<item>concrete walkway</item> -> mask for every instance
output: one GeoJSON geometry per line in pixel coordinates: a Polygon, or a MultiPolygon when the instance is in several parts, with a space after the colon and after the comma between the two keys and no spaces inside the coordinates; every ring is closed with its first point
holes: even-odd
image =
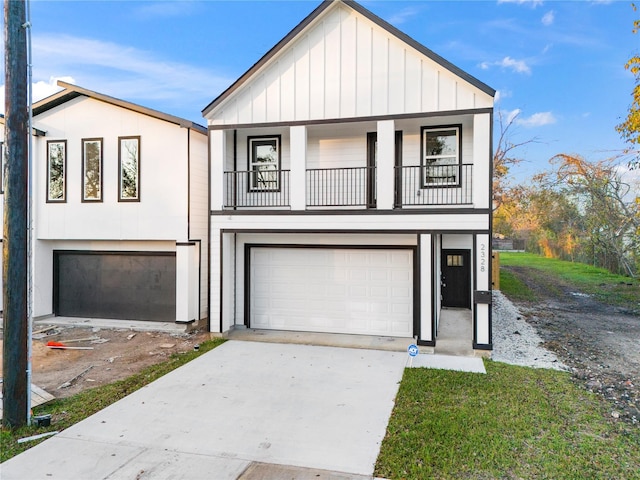
{"type": "Polygon", "coordinates": [[[235,341],[231,340],[116,403],[5,463],[0,467],[2,480],[27,479],[192,479],[233,479],[302,478],[326,479],[371,478],[407,358],[407,353],[332,347],[235,341]]]}

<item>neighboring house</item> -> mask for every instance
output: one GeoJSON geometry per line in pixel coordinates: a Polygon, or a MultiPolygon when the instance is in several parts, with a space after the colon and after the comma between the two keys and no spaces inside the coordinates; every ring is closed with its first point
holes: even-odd
{"type": "Polygon", "coordinates": [[[492,349],[490,296],[492,147],[492,123],[494,90],[413,40],[354,1],[325,1],[202,112],[208,123],[211,166],[211,332],[225,332],[238,327],[417,338],[419,345],[435,346],[443,307],[468,309],[473,319],[473,331],[467,332],[469,345],[481,350],[492,349]]]}
{"type": "Polygon", "coordinates": [[[53,315],[60,316],[159,321],[193,322],[207,317],[208,239],[208,182],[207,133],[205,128],[192,122],[58,81],[63,90],[33,105],[33,125],[45,135],[33,137],[35,269],[34,282],[34,317],[53,315]]]}

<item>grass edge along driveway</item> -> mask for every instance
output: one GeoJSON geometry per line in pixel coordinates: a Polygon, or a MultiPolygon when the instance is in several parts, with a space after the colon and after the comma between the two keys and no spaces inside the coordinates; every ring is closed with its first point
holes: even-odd
{"type": "Polygon", "coordinates": [[[640,479],[640,429],[614,423],[607,419],[607,406],[603,400],[573,384],[568,373],[508,365],[486,360],[487,375],[428,369],[406,369],[399,390],[375,470],[376,475],[393,479],[470,478],[476,479],[503,478],[609,478],[640,479]]]}

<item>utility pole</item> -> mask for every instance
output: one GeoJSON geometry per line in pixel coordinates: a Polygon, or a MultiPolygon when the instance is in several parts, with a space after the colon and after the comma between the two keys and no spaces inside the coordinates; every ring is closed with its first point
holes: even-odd
{"type": "Polygon", "coordinates": [[[27,304],[27,217],[28,149],[29,121],[27,99],[27,62],[26,5],[25,0],[4,0],[5,22],[5,146],[6,172],[4,196],[3,249],[3,296],[4,300],[3,319],[3,424],[11,429],[27,425],[29,413],[27,402],[28,393],[27,376],[28,355],[27,342],[28,331],[27,304]]]}

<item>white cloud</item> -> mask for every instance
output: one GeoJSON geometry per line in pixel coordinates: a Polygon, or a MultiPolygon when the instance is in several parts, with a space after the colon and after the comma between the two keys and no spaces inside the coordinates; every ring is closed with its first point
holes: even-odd
{"type": "Polygon", "coordinates": [[[76,84],[74,77],[65,76],[63,77],[50,77],[48,81],[38,81],[32,84],[32,89],[33,103],[38,101],[54,94],[63,89],[57,85],[58,79],[67,83],[76,84]]]}
{"type": "MultiPolygon", "coordinates": [[[[529,128],[542,126],[556,123],[557,119],[555,117],[552,112],[539,112],[535,113],[528,117],[520,117],[515,120],[516,124],[529,128]]],[[[517,113],[521,113],[519,109],[517,113]]]]}
{"type": "Polygon", "coordinates": [[[520,109],[514,109],[514,110],[506,112],[505,116],[504,114],[505,120],[505,124],[510,124],[516,117],[520,115],[521,111],[520,109]]]}
{"type": "Polygon", "coordinates": [[[407,7],[397,12],[387,19],[388,23],[395,25],[399,25],[404,23],[414,17],[420,13],[420,9],[413,7],[407,7]]]}
{"type": "Polygon", "coordinates": [[[543,0],[498,0],[497,4],[508,3],[513,3],[521,5],[526,5],[530,6],[534,8],[543,4],[543,0]]]}
{"type": "Polygon", "coordinates": [[[483,62],[480,64],[480,68],[487,70],[493,66],[497,66],[506,69],[511,70],[517,73],[522,73],[527,75],[531,74],[531,69],[527,63],[523,60],[518,60],[514,59],[509,56],[506,56],[501,60],[493,62],[483,62]]]}
{"type": "MultiPolygon", "coordinates": [[[[152,101],[162,106],[146,105],[171,113],[171,109],[184,109],[184,98],[189,98],[196,109],[203,108],[220,92],[232,82],[233,78],[224,76],[205,68],[163,58],[154,53],[115,43],[63,34],[46,34],[33,36],[33,57],[34,101],[55,92],[57,88],[55,84],[58,78],[75,83],[89,89],[138,103],[147,104],[152,101]]],[[[195,111],[193,117],[197,120],[200,112],[195,111]]]]}
{"type": "Polygon", "coordinates": [[[542,24],[546,26],[549,26],[553,24],[555,20],[555,12],[552,10],[543,15],[543,16],[541,20],[542,24]]]}

